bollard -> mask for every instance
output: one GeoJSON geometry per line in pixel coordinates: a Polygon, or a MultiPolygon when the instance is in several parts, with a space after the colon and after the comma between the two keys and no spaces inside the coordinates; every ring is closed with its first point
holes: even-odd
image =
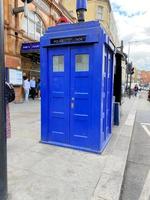
{"type": "Polygon", "coordinates": [[[114,125],[119,126],[120,122],[120,103],[118,102],[114,102],[114,125]]]}

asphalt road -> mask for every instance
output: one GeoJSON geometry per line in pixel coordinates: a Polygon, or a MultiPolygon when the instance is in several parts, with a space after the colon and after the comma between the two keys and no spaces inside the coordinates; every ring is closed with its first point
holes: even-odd
{"type": "Polygon", "coordinates": [[[122,187],[122,194],[120,199],[123,200],[150,200],[150,102],[147,102],[145,97],[144,99],[139,99],[137,102],[137,113],[135,122],[133,132],[128,158],[123,186],[122,187]]]}

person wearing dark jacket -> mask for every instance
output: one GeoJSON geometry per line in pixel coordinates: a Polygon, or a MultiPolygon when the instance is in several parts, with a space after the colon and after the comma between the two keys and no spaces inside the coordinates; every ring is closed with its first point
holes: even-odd
{"type": "Polygon", "coordinates": [[[138,88],[137,83],[134,88],[134,94],[136,98],[139,88],[138,90],[138,88]]]}
{"type": "Polygon", "coordinates": [[[7,82],[5,82],[5,96],[6,112],[6,134],[7,138],[10,138],[11,136],[11,132],[10,119],[9,104],[11,102],[15,100],[15,92],[13,86],[7,82]]]}
{"type": "Polygon", "coordinates": [[[148,92],[148,101],[150,101],[150,89],[148,92]]]}

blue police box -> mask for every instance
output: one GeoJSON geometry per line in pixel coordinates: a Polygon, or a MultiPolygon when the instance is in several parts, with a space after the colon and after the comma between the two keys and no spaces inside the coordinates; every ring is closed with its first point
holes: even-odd
{"type": "Polygon", "coordinates": [[[41,143],[51,144],[83,150],[91,152],[100,153],[104,148],[110,139],[112,131],[112,112],[113,85],[114,57],[115,47],[106,34],[105,34],[98,21],[93,21],[89,22],[72,24],[60,24],[54,27],[50,27],[42,38],[40,43],[41,67],[41,143]]]}

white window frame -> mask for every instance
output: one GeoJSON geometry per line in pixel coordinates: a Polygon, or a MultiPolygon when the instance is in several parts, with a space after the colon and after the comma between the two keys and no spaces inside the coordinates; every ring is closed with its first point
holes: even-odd
{"type": "Polygon", "coordinates": [[[98,5],[97,8],[97,14],[96,12],[97,16],[97,20],[98,20],[102,21],[104,17],[103,14],[104,16],[104,7],[100,5],[98,5]]]}
{"type": "Polygon", "coordinates": [[[37,37],[36,33],[36,27],[37,29],[36,25],[37,21],[36,19],[38,19],[40,23],[40,27],[41,29],[40,34],[38,31],[37,34],[38,32],[40,37],[41,35],[42,37],[44,30],[45,32],[45,27],[43,22],[41,18],[34,12],[30,11],[28,11],[28,13],[27,17],[24,17],[23,22],[24,24],[24,19],[25,20],[27,21],[27,25],[26,26],[28,27],[23,26],[25,25],[23,24],[22,25],[23,30],[25,31],[28,37],[33,39],[35,40],[39,40],[39,37],[37,37]],[[29,24],[29,22],[33,24],[34,28],[34,30],[33,37],[30,32],[31,28],[29,24]],[[30,17],[29,14],[32,13],[33,18],[30,17]]]}

